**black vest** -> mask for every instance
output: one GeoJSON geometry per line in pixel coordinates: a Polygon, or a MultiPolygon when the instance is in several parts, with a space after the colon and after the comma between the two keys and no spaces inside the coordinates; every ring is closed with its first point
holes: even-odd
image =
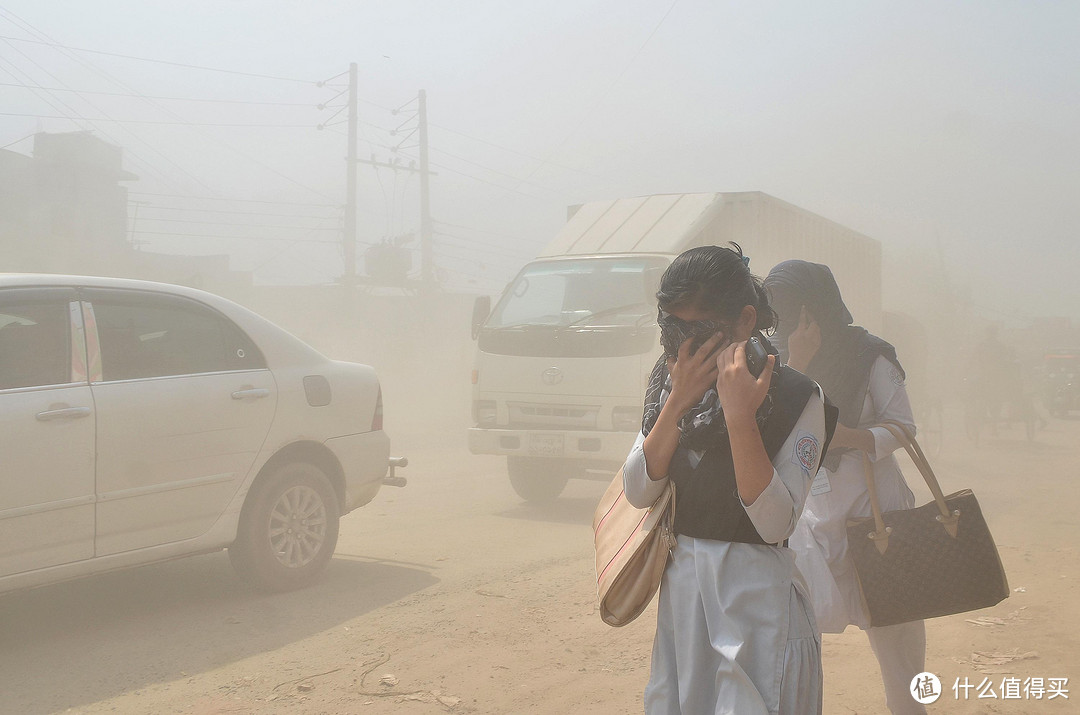
{"type": "MultiPolygon", "coordinates": [[[[765,544],[742,505],[738,492],[730,445],[725,436],[717,445],[707,448],[696,468],[691,466],[689,450],[679,446],[672,459],[668,475],[675,485],[675,517],[673,527],[677,534],[720,541],[765,544]]],[[[794,428],[811,396],[819,387],[804,375],[785,366],[775,369],[772,386],[773,408],[760,432],[766,452],[771,462],[794,428]]],[[[827,438],[821,447],[823,459],[836,419],[835,409],[830,406],[826,410],[827,438]]]]}

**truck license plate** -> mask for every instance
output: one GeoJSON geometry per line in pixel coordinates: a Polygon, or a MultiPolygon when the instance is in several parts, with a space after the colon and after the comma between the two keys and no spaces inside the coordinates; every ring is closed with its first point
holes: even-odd
{"type": "Polygon", "coordinates": [[[529,439],[529,454],[533,456],[560,457],[564,455],[564,435],[560,434],[554,434],[550,435],[542,434],[530,434],[529,439]]]}

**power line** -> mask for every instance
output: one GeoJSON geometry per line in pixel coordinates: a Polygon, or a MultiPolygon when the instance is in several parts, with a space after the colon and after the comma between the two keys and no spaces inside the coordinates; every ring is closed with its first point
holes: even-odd
{"type": "Polygon", "coordinates": [[[299,128],[312,129],[316,126],[312,124],[268,124],[173,121],[121,119],[116,119],[109,117],[92,117],[76,116],[72,117],[59,115],[45,115],[29,113],[0,112],[0,116],[29,117],[44,119],[64,119],[71,120],[75,119],[90,122],[111,122],[121,124],[159,125],[166,126],[189,126],[196,127],[200,126],[219,127],[252,128],[299,128]]]}
{"type": "MultiPolygon", "coordinates": [[[[145,140],[135,132],[127,130],[129,134],[167,162],[178,170],[189,179],[202,186],[208,188],[204,182],[173,160],[166,154],[145,140]]],[[[43,67],[36,61],[14,46],[9,42],[5,43],[19,54],[25,58],[46,75],[66,88],[68,87],[63,81],[47,69],[43,67]]],[[[145,164],[152,173],[156,172],[155,168],[147,162],[143,161],[141,157],[129,147],[128,151],[136,160],[145,164]]],[[[77,92],[74,94],[94,110],[109,116],[109,115],[77,92]]],[[[56,97],[57,101],[74,112],[74,108],[56,97]]],[[[166,184],[171,183],[166,175],[162,174],[166,184]]],[[[110,138],[108,133],[102,132],[105,136],[110,138]]],[[[55,93],[49,92],[49,94],[55,97],[55,93]]],[[[38,90],[30,90],[36,94],[38,90]]],[[[28,73],[22,72],[28,77],[28,73]]],[[[118,143],[114,139],[114,143],[118,143]]]]}
{"type": "MultiPolygon", "coordinates": [[[[531,260],[531,257],[524,254],[517,254],[505,251],[499,250],[491,244],[466,237],[449,234],[442,232],[435,232],[441,237],[472,244],[473,249],[478,250],[482,250],[487,254],[500,256],[520,262],[531,260]]],[[[469,246],[463,247],[469,249],[469,246]]]]}
{"type": "MultiPolygon", "coordinates": [[[[61,53],[66,55],[78,63],[110,81],[119,87],[142,96],[146,102],[178,120],[182,119],[179,115],[135,90],[108,72],[66,50],[67,46],[60,44],[13,13],[0,7],[0,12],[10,17],[14,17],[17,23],[32,34],[45,40],[42,44],[48,45],[60,49],[61,53]]],[[[190,124],[188,126],[199,135],[219,145],[295,185],[319,196],[331,200],[335,199],[311,187],[251,156],[229,143],[224,143],[212,134],[204,132],[190,124]]],[[[195,182],[209,189],[205,184],[192,176],[195,182]]]]}
{"type": "MultiPolygon", "coordinates": [[[[511,188],[445,165],[434,162],[429,162],[431,166],[447,170],[451,172],[500,189],[539,201],[546,201],[538,197],[521,191],[515,188],[511,188]]],[[[407,160],[416,161],[415,157],[400,151],[395,147],[368,141],[373,146],[379,147],[393,152],[407,160]]],[[[386,132],[393,131],[370,123],[362,122],[360,123],[386,132]]],[[[529,183],[525,180],[509,177],[521,183],[529,183]]],[[[481,167],[496,173],[502,173],[495,170],[481,167]]],[[[403,171],[409,167],[402,167],[403,171]]]]}
{"type": "Polygon", "coordinates": [[[519,182],[519,184],[527,184],[549,192],[557,194],[561,192],[543,185],[527,180],[487,166],[436,147],[432,147],[433,150],[452,158],[493,173],[519,182]]]}
{"type": "Polygon", "coordinates": [[[208,221],[181,219],[150,217],[140,216],[139,221],[193,224],[198,225],[233,226],[237,227],[260,228],[289,229],[309,229],[313,231],[337,231],[339,227],[317,227],[290,225],[227,222],[221,221],[208,221]]]}
{"type": "Polygon", "coordinates": [[[207,98],[181,97],[156,95],[143,95],[136,93],[114,92],[87,90],[77,90],[69,88],[52,87],[0,82],[0,86],[42,90],[53,92],[70,92],[80,94],[88,94],[104,96],[190,102],[268,106],[303,107],[311,108],[319,106],[310,102],[290,102],[251,100],[238,100],[207,98]]]}
{"type": "Polygon", "coordinates": [[[332,214],[322,215],[316,215],[254,211],[247,211],[223,209],[207,209],[190,207],[170,206],[131,201],[130,203],[139,205],[143,211],[149,210],[158,211],[175,211],[185,213],[212,214],[241,215],[265,217],[323,220],[340,220],[341,216],[332,214]]]}
{"type": "Polygon", "coordinates": [[[485,229],[439,220],[435,220],[435,223],[454,228],[462,229],[463,230],[486,234],[500,238],[508,239],[513,237],[501,232],[485,229]]]}
{"type": "Polygon", "coordinates": [[[340,204],[311,203],[268,200],[245,199],[224,197],[196,196],[194,195],[161,193],[137,191],[129,191],[129,195],[152,196],[190,199],[191,200],[222,201],[241,203],[252,203],[284,205],[315,207],[341,208],[340,204]]]}
{"type": "MultiPolygon", "coordinates": [[[[534,155],[487,140],[441,124],[429,122],[429,126],[470,140],[488,146],[538,162],[544,162],[548,165],[610,183],[618,183],[613,179],[578,168],[543,159],[534,155]]],[[[397,111],[384,105],[368,100],[359,100],[363,103],[392,113],[397,111]]],[[[395,131],[373,124],[367,124],[372,127],[388,133],[395,131]]]]}
{"type": "Polygon", "coordinates": [[[518,268],[531,259],[512,256],[505,254],[449,242],[443,238],[438,244],[449,251],[457,251],[465,253],[452,253],[453,257],[476,263],[501,263],[505,265],[512,264],[518,268]]]}
{"type": "MultiPolygon", "coordinates": [[[[65,101],[54,95],[47,93],[56,103],[42,95],[36,90],[31,91],[55,110],[59,111],[63,119],[74,122],[80,129],[85,129],[78,119],[72,117],[68,112],[77,115],[77,110],[65,101]]],[[[143,160],[139,154],[129,148],[129,153],[134,160],[144,166],[152,174],[157,174],[166,185],[172,183],[167,175],[158,171],[152,164],[143,160]]],[[[149,147],[153,151],[164,158],[197,183],[205,185],[158,150],[137,136],[133,135],[149,147]]],[[[13,50],[27,59],[40,70],[53,79],[59,81],[54,75],[20,50],[12,46],[13,50]]],[[[108,140],[117,145],[120,143],[106,131],[90,122],[90,126],[100,133],[108,140]]],[[[31,79],[31,75],[8,59],[3,60],[26,79],[31,79]]],[[[17,81],[21,81],[20,77],[8,70],[4,69],[7,74],[17,81]]]]}
{"type": "MultiPolygon", "coordinates": [[[[463,137],[472,141],[535,161],[546,162],[542,158],[514,149],[441,125],[432,123],[431,126],[440,130],[463,137]]],[[[578,168],[551,161],[546,161],[547,165],[614,184],[618,182],[613,179],[578,168]]]]}
{"type": "MultiPolygon", "coordinates": [[[[52,103],[48,97],[39,95],[35,92],[36,96],[51,107],[56,111],[63,113],[64,110],[52,103]]],[[[0,66],[0,71],[2,71],[14,79],[19,79],[18,76],[4,66],[0,66]]],[[[6,62],[17,71],[22,72],[17,66],[9,62],[3,58],[0,58],[0,62],[6,62]]],[[[70,120],[81,130],[86,130],[85,126],[74,120],[70,120]]]]}
{"type": "Polygon", "coordinates": [[[4,145],[0,147],[0,149],[5,149],[35,136],[36,132],[26,135],[19,139],[4,145]]]}
{"type": "Polygon", "coordinates": [[[189,69],[222,73],[247,77],[292,82],[319,86],[319,82],[310,80],[227,69],[183,63],[90,49],[71,46],[53,42],[6,36],[0,36],[4,40],[46,46],[84,53],[166,65],[189,69]]]}
{"type": "MultiPolygon", "coordinates": [[[[287,237],[253,236],[242,236],[218,234],[190,233],[180,233],[165,231],[148,231],[137,229],[132,234],[168,236],[173,237],[190,237],[208,239],[218,239],[264,241],[294,241],[302,243],[340,245],[340,241],[336,239],[317,239],[299,240],[295,238],[287,237]]],[[[367,243],[361,241],[358,243],[367,243]]]]}
{"type": "Polygon", "coordinates": [[[445,165],[434,162],[430,162],[431,166],[437,167],[479,182],[538,201],[543,201],[546,203],[545,199],[523,192],[515,188],[507,187],[502,185],[450,167],[445,165]]]}
{"type": "Polygon", "coordinates": [[[478,281],[486,283],[493,286],[500,286],[505,284],[505,281],[489,277],[450,268],[443,266],[435,266],[436,272],[443,272],[455,274],[470,279],[474,283],[478,281]]]}

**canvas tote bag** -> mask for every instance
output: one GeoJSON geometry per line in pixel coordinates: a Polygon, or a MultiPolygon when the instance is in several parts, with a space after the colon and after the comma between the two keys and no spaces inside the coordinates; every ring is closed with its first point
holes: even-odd
{"type": "Polygon", "coordinates": [[[912,509],[881,512],[869,458],[864,454],[864,464],[873,516],[848,522],[848,544],[872,626],[885,626],[970,611],[995,605],[1010,595],[1007,580],[997,549],[973,492],[966,489],[945,496],[921,448],[906,426],[894,421],[881,424],[900,441],[925,480],[933,495],[931,503],[912,509]]]}
{"type": "Polygon", "coordinates": [[[670,481],[656,502],[648,509],[637,509],[626,500],[623,485],[623,475],[620,469],[595,510],[593,521],[596,573],[600,615],[604,622],[612,626],[626,625],[639,616],[649,604],[658,589],[670,550],[676,543],[671,527],[674,505],[674,486],[670,481]]]}

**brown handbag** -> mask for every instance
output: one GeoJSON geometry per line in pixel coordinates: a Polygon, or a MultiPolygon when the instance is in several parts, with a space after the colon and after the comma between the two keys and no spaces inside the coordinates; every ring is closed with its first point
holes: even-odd
{"type": "Polygon", "coordinates": [[[623,626],[637,618],[647,607],[658,590],[670,550],[676,543],[671,527],[674,508],[674,485],[670,482],[653,505],[646,509],[636,508],[626,500],[623,485],[623,473],[620,469],[595,510],[593,521],[596,573],[600,615],[603,621],[612,626],[623,626]]]}
{"type": "Polygon", "coordinates": [[[872,626],[884,626],[965,612],[995,605],[1010,595],[1007,580],[997,549],[973,492],[967,489],[945,496],[929,463],[917,442],[906,426],[894,421],[881,424],[900,441],[925,480],[933,495],[933,501],[913,509],[881,512],[869,457],[864,454],[863,459],[873,516],[848,522],[848,544],[872,626]]]}

